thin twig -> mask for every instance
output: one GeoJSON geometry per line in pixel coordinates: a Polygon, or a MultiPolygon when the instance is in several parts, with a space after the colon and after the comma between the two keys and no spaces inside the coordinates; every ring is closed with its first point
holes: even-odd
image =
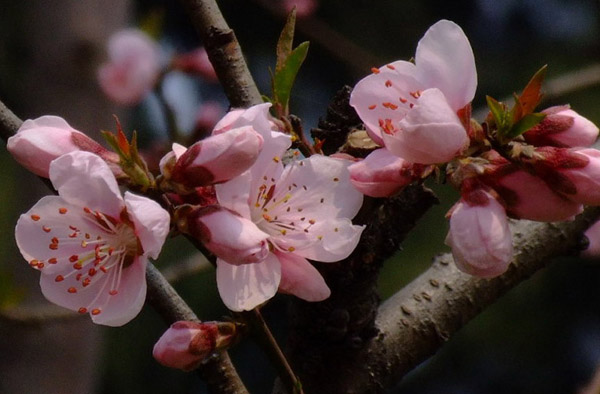
{"type": "Polygon", "coordinates": [[[214,0],[180,0],[187,10],[193,24],[201,38],[221,84],[232,107],[238,107],[243,108],[262,103],[262,99],[245,61],[239,44],[232,29],[228,25],[214,0]]]}

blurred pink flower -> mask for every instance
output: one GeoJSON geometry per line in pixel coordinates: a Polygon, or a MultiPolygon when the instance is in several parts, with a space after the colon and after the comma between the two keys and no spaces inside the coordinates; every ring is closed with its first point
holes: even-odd
{"type": "Polygon", "coordinates": [[[473,53],[468,40],[459,26],[447,20],[441,20],[429,28],[417,46],[414,64],[406,61],[397,61],[373,70],[373,74],[360,81],[355,87],[351,95],[350,103],[356,110],[374,141],[384,146],[392,153],[410,162],[424,164],[431,164],[447,162],[459,154],[470,143],[467,133],[456,113],[470,103],[474,96],[477,84],[477,78],[473,53]]]}
{"type": "Polygon", "coordinates": [[[90,314],[95,323],[112,326],[120,326],[134,318],[142,308],[146,292],[145,271],[148,258],[157,258],[169,230],[170,220],[169,214],[152,200],[126,192],[124,199],[120,193],[117,183],[107,164],[99,157],[91,153],[76,151],[62,156],[51,163],[49,176],[59,195],[44,197],[17,221],[15,236],[20,252],[32,267],[41,271],[41,289],[47,300],[69,309],[90,314]]]}
{"type": "Polygon", "coordinates": [[[451,209],[450,229],[446,239],[446,244],[450,246],[457,267],[462,271],[469,274],[485,278],[495,277],[505,272],[512,258],[513,250],[511,235],[506,214],[502,205],[488,193],[482,190],[478,190],[470,194],[467,200],[463,198],[451,209]]]}
{"type": "Polygon", "coordinates": [[[585,233],[585,236],[589,239],[589,244],[588,248],[581,253],[582,257],[591,258],[596,258],[600,257],[600,220],[591,226],[585,233]]]}
{"type": "Polygon", "coordinates": [[[183,54],[177,55],[172,59],[172,68],[188,73],[197,75],[209,82],[218,82],[218,78],[206,51],[205,47],[201,47],[183,54]]]}
{"type": "Polygon", "coordinates": [[[314,13],[319,5],[318,0],[282,0],[282,6],[287,13],[291,12],[292,8],[296,7],[296,14],[298,18],[308,17],[314,13]]]}
{"type": "Polygon", "coordinates": [[[268,241],[271,250],[263,261],[251,264],[238,265],[221,258],[217,258],[217,283],[221,297],[228,308],[235,311],[249,310],[271,298],[279,289],[310,301],[318,301],[329,297],[329,290],[320,274],[306,259],[325,262],[338,261],[348,256],[357,245],[363,228],[352,224],[350,220],[358,211],[362,203],[362,195],[351,185],[347,168],[349,161],[314,155],[307,159],[292,162],[284,167],[283,156],[291,144],[290,136],[271,130],[268,113],[269,104],[262,104],[251,108],[240,114],[230,127],[252,124],[265,140],[261,154],[250,170],[226,183],[216,185],[217,197],[221,205],[236,212],[255,223],[260,230],[269,235],[268,241]],[[265,127],[255,127],[260,123],[265,127]]]}
{"type": "Polygon", "coordinates": [[[157,44],[148,36],[140,30],[128,29],[115,33],[110,39],[108,45],[109,62],[102,65],[98,71],[98,79],[103,92],[113,101],[122,105],[135,105],[145,98],[152,90],[160,74],[159,50],[157,44]]]}
{"type": "Polygon", "coordinates": [[[118,158],[115,153],[109,151],[83,133],[74,129],[62,118],[55,116],[43,116],[33,120],[27,120],[22,124],[17,133],[8,139],[6,147],[18,163],[37,175],[48,178],[50,162],[62,155],[74,151],[82,150],[92,152],[101,156],[107,161],[118,162],[118,158]]]}
{"type": "Polygon", "coordinates": [[[528,143],[538,146],[579,147],[589,147],[596,141],[599,131],[598,127],[590,121],[569,108],[568,106],[558,106],[549,108],[543,111],[547,116],[537,125],[522,135],[528,143]]]}

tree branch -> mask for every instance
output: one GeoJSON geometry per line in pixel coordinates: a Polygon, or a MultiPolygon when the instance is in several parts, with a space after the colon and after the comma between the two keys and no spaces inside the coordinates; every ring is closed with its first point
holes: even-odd
{"type": "MultiPolygon", "coordinates": [[[[163,318],[168,325],[178,320],[198,320],[195,314],[156,268],[149,262],[146,273],[147,285],[147,300],[163,318]]],[[[210,392],[222,394],[246,394],[247,391],[237,373],[227,353],[223,352],[218,356],[212,359],[199,369],[200,374],[207,384],[210,392]]],[[[14,134],[23,122],[0,101],[0,134],[4,141],[14,134]]]]}
{"type": "Polygon", "coordinates": [[[359,355],[350,359],[343,359],[330,377],[332,381],[339,379],[340,383],[332,392],[348,392],[363,393],[382,392],[386,386],[398,381],[408,372],[432,355],[456,332],[468,322],[509,290],[549,264],[553,257],[569,254],[577,250],[583,231],[600,217],[600,207],[588,208],[572,222],[550,223],[519,221],[513,223],[512,228],[515,250],[513,261],[505,274],[489,280],[476,278],[458,271],[450,254],[444,254],[435,259],[433,266],[381,306],[376,321],[379,334],[362,349],[359,355]],[[344,371],[353,371],[350,375],[344,371]]]}
{"type": "Polygon", "coordinates": [[[245,61],[239,44],[233,31],[228,25],[214,0],[180,0],[185,7],[192,22],[205,46],[210,60],[223,87],[232,107],[239,107],[243,108],[262,103],[262,99],[245,61]]]}

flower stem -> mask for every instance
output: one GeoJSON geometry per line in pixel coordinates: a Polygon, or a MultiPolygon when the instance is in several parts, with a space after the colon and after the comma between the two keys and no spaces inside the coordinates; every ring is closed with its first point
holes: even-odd
{"type": "Polygon", "coordinates": [[[286,358],[267,325],[259,309],[256,308],[251,311],[243,314],[252,329],[253,334],[255,339],[259,345],[267,355],[271,362],[276,368],[280,377],[289,393],[298,394],[304,394],[301,383],[296,376],[286,358]]]}

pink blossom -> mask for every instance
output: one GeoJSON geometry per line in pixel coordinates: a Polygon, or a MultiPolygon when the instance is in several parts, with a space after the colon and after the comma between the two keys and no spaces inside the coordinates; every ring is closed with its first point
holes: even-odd
{"type": "Polygon", "coordinates": [[[374,141],[386,147],[392,153],[414,163],[429,164],[447,162],[462,152],[469,142],[468,135],[456,113],[470,103],[475,94],[477,79],[473,53],[468,40],[459,26],[447,20],[442,20],[431,26],[419,43],[415,57],[415,64],[405,61],[397,61],[374,70],[373,74],[360,81],[355,87],[351,95],[350,103],[356,110],[374,141]]]}
{"type": "Polygon", "coordinates": [[[379,149],[374,151],[366,158],[349,166],[350,178],[353,185],[364,194],[374,197],[387,197],[394,194],[413,181],[411,170],[411,164],[403,159],[392,154],[387,149],[379,149]]]}
{"type": "Polygon", "coordinates": [[[224,259],[217,259],[217,283],[221,297],[228,308],[235,311],[249,310],[271,298],[282,285],[281,290],[311,301],[321,300],[329,296],[329,290],[319,273],[311,267],[307,259],[325,262],[338,261],[347,257],[354,249],[358,242],[363,228],[352,224],[350,220],[358,211],[362,203],[362,195],[352,186],[347,168],[350,162],[316,155],[304,160],[294,161],[284,167],[282,157],[291,144],[290,136],[271,130],[268,119],[268,103],[245,110],[234,123],[234,127],[239,127],[238,122],[262,123],[264,127],[255,129],[263,135],[265,143],[259,157],[250,170],[228,182],[216,186],[217,197],[221,205],[235,211],[255,223],[260,230],[269,235],[268,242],[271,250],[263,261],[252,264],[237,265],[224,259]]]}
{"type": "Polygon", "coordinates": [[[175,216],[179,229],[202,242],[212,253],[232,264],[246,264],[259,262],[265,259],[269,251],[267,240],[269,235],[260,230],[252,221],[239,215],[235,212],[221,206],[214,205],[197,208],[184,207],[177,211],[175,216]]]}
{"type": "Polygon", "coordinates": [[[239,175],[250,167],[257,158],[263,143],[263,137],[250,126],[231,129],[221,134],[211,136],[194,144],[178,157],[170,174],[171,180],[187,187],[205,186],[211,184],[221,183],[239,175]]]}
{"type": "Polygon", "coordinates": [[[7,142],[7,149],[20,164],[37,175],[48,178],[51,161],[66,153],[79,150],[90,151],[114,162],[119,160],[115,154],[110,152],[86,135],[74,129],[62,118],[55,116],[43,116],[33,120],[26,120],[21,126],[15,135],[9,138],[7,142]]]}
{"type": "Polygon", "coordinates": [[[585,235],[589,241],[589,245],[587,249],[581,253],[582,257],[591,258],[596,258],[600,257],[600,220],[591,226],[585,233],[585,235]]]}
{"type": "Polygon", "coordinates": [[[590,121],[569,108],[568,106],[550,107],[543,111],[547,116],[537,125],[523,134],[524,137],[528,143],[538,146],[577,147],[587,147],[592,145],[597,139],[599,132],[598,127],[590,121]]]}
{"type": "Polygon", "coordinates": [[[512,239],[506,214],[502,205],[488,193],[482,190],[477,190],[470,195],[468,200],[462,199],[453,207],[450,219],[450,230],[446,239],[446,244],[452,248],[452,253],[457,267],[462,271],[469,274],[485,278],[495,277],[505,272],[511,260],[513,252],[512,239]]]}
{"type": "Polygon", "coordinates": [[[170,218],[168,213],[152,200],[126,192],[124,199],[120,193],[117,183],[107,164],[100,157],[88,152],[76,151],[64,155],[51,162],[49,176],[59,195],[44,197],[18,220],[15,232],[16,241],[21,253],[31,266],[41,271],[41,289],[47,300],[69,309],[90,314],[95,323],[112,326],[120,326],[134,318],[142,308],[146,293],[145,270],[149,258],[157,258],[169,230],[170,218]]]}
{"type": "Polygon", "coordinates": [[[172,67],[187,73],[195,74],[210,82],[217,82],[218,78],[212,64],[209,59],[206,49],[203,47],[199,47],[192,51],[187,53],[175,56],[172,62],[172,67]]]}
{"type": "Polygon", "coordinates": [[[298,18],[308,17],[313,14],[316,10],[318,6],[318,0],[283,0],[282,6],[287,13],[291,12],[291,10],[296,6],[296,13],[298,18]]]}
{"type": "Polygon", "coordinates": [[[100,86],[106,95],[112,100],[121,105],[134,105],[140,102],[153,88],[160,74],[159,50],[156,43],[142,31],[134,29],[128,29],[116,33],[110,39],[108,45],[109,62],[102,65],[98,72],[100,86]]]}

